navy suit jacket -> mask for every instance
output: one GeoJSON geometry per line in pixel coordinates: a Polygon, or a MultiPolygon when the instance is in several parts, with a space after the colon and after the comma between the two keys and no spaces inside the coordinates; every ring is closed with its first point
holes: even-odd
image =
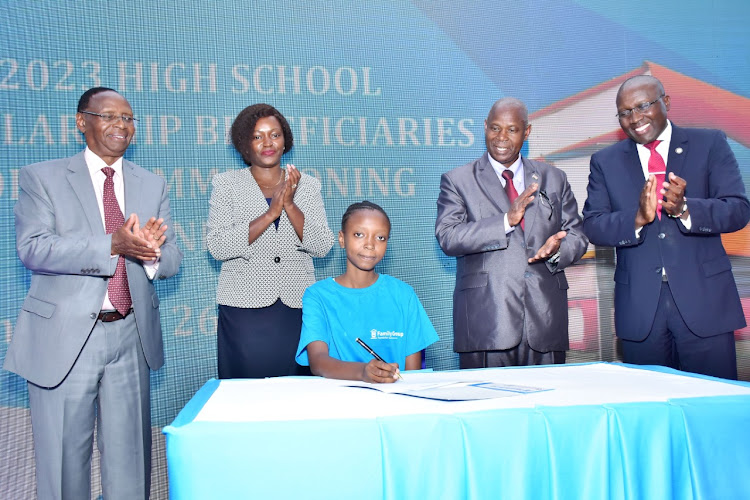
{"type": "Polygon", "coordinates": [[[636,239],[634,224],[645,179],[634,140],[627,139],[595,153],[591,159],[587,199],[584,208],[584,231],[593,244],[616,247],[617,261],[615,275],[615,319],[617,336],[627,340],[642,340],[649,334],[656,312],[662,279],[662,266],[666,271],[670,288],[680,314],[690,329],[699,336],[706,337],[736,330],[746,325],[729,259],[722,244],[720,235],[742,229],[750,219],[750,207],[736,159],[722,131],[679,128],[673,124],[667,170],[686,180],[685,194],[692,224],[689,231],[679,220],[663,216],[642,228],[640,235],[636,239]]]}

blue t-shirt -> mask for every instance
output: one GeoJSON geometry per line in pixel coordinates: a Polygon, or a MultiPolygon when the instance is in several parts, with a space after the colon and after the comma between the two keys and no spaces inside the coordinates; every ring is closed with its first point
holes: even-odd
{"type": "Polygon", "coordinates": [[[359,337],[388,363],[398,363],[399,369],[404,369],[406,357],[420,351],[438,340],[438,336],[418,298],[411,286],[391,276],[380,274],[375,284],[363,289],[347,288],[337,283],[331,278],[316,282],[306,290],[303,296],[303,323],[296,361],[301,365],[309,365],[307,345],[318,340],[327,343],[330,357],[345,361],[369,362],[373,357],[354,340],[359,337]]]}

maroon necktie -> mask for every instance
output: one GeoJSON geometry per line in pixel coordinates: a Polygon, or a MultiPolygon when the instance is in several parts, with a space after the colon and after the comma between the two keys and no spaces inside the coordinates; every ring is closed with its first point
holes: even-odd
{"type": "MultiPolygon", "coordinates": [[[[503,178],[506,180],[505,185],[505,190],[511,204],[518,196],[518,194],[513,183],[513,170],[505,169],[502,174],[503,178]]],[[[520,224],[522,229],[524,229],[524,220],[522,219],[520,224]]]]}
{"type": "MultiPolygon", "coordinates": [[[[663,187],[665,180],[666,166],[663,157],[655,150],[661,141],[657,140],[644,145],[648,149],[650,150],[650,156],[648,162],[648,170],[649,174],[653,174],[655,177],[657,185],[657,197],[661,197],[660,192],[663,187]]],[[[658,204],[656,213],[659,219],[661,219],[662,206],[658,204]]]]}
{"type": "MultiPolygon", "coordinates": [[[[103,202],[106,233],[111,234],[120,228],[124,223],[124,217],[118,203],[115,195],[113,177],[115,172],[113,168],[105,166],[102,170],[106,177],[104,184],[103,195],[103,202]]],[[[110,301],[118,311],[125,316],[132,306],[132,301],[128,285],[125,262],[124,256],[120,255],[118,259],[115,274],[108,282],[108,292],[110,301]]]]}

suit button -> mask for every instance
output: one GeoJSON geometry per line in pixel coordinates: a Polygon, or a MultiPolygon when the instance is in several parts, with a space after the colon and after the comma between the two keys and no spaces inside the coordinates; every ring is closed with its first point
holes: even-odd
{"type": "Polygon", "coordinates": [[[279,263],[281,259],[280,260],[280,256],[279,258],[278,256],[274,258],[274,262],[277,263],[279,263]]]}
{"type": "Polygon", "coordinates": [[[659,233],[658,236],[659,239],[664,239],[666,237],[665,233],[659,233]]]}
{"type": "Polygon", "coordinates": [[[97,316],[97,314],[95,313],[91,313],[90,316],[91,319],[95,319],[97,316]]]}

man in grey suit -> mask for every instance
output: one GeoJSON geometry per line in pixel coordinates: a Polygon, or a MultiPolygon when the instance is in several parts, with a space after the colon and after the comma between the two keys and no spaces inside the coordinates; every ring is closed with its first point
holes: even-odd
{"type": "Polygon", "coordinates": [[[457,258],[457,275],[453,299],[454,351],[459,352],[460,368],[473,368],[564,363],[568,343],[568,325],[567,282],[564,269],[579,260],[586,251],[588,241],[582,231],[582,222],[575,199],[564,172],[550,165],[521,157],[521,149],[531,130],[526,106],[515,98],[502,98],[492,106],[484,125],[487,153],[474,161],[443,174],[437,206],[436,237],[444,253],[457,258]]]}
{"type": "Polygon", "coordinates": [[[176,275],[182,256],[175,243],[165,180],[122,158],[135,133],[135,120],[128,100],[113,90],[99,86],[84,93],[79,100],[75,123],[86,139],[87,148],[76,156],[25,166],[19,173],[19,196],[14,210],[18,257],[32,273],[30,289],[18,317],[3,367],[27,379],[35,450],[38,498],[82,499],[90,496],[90,473],[94,426],[97,421],[104,498],[148,498],[150,485],[151,432],[149,368],[156,370],[164,363],[158,299],[151,281],[176,275]]]}

